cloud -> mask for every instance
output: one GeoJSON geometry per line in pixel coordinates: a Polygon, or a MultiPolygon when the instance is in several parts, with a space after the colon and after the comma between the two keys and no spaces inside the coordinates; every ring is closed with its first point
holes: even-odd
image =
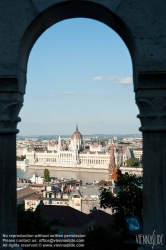
{"type": "Polygon", "coordinates": [[[60,94],[76,94],[76,92],[69,91],[67,92],[60,92],[60,94]]]}
{"type": "Polygon", "coordinates": [[[128,85],[133,83],[133,81],[132,77],[128,76],[119,76],[113,75],[111,76],[97,76],[92,78],[93,81],[101,81],[105,80],[111,82],[113,84],[115,84],[128,85]]]}
{"type": "Polygon", "coordinates": [[[108,80],[112,83],[115,84],[128,85],[133,83],[133,81],[132,77],[126,76],[128,77],[120,76],[110,76],[108,80]]]}
{"type": "Polygon", "coordinates": [[[125,85],[129,84],[132,84],[133,82],[133,81],[132,77],[120,77],[118,80],[119,84],[125,85]]]}
{"type": "Polygon", "coordinates": [[[95,81],[103,81],[104,79],[104,77],[102,76],[95,76],[97,77],[93,77],[92,80],[95,81]]]}

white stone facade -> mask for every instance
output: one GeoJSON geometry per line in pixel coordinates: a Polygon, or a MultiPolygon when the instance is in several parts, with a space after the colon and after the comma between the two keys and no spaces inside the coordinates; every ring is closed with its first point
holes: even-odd
{"type": "Polygon", "coordinates": [[[61,139],[59,134],[59,137],[58,144],[54,143],[49,143],[47,148],[43,150],[44,149],[31,149],[27,148],[26,157],[26,158],[29,162],[29,165],[41,166],[64,167],[69,167],[88,168],[107,169],[110,161],[110,156],[108,150],[106,151],[108,152],[102,152],[102,145],[99,145],[98,151],[97,149],[94,153],[94,151],[84,151],[83,148],[83,139],[81,134],[78,130],[78,127],[71,138],[71,142],[69,145],[69,149],[67,150],[62,150],[61,139]]]}
{"type": "Polygon", "coordinates": [[[30,179],[32,183],[41,184],[43,184],[44,178],[36,175],[37,174],[34,174],[31,179],[30,179]]]}
{"type": "Polygon", "coordinates": [[[139,160],[140,160],[143,154],[143,152],[142,148],[137,148],[133,149],[133,151],[134,157],[138,159],[139,160]]]}

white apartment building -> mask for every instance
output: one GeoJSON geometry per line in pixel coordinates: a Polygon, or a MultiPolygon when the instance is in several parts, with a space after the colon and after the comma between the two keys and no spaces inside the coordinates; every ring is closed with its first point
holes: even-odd
{"type": "Polygon", "coordinates": [[[37,176],[35,173],[30,180],[32,183],[41,184],[43,184],[44,180],[44,177],[37,176]]]}
{"type": "Polygon", "coordinates": [[[143,153],[143,152],[142,148],[133,148],[133,151],[134,157],[138,159],[139,160],[140,160],[143,153]]]}
{"type": "Polygon", "coordinates": [[[35,194],[25,199],[25,210],[32,208],[34,212],[35,210],[40,203],[43,202],[43,204],[48,205],[56,205],[65,206],[69,205],[69,200],[68,195],[64,195],[63,198],[62,198],[60,194],[55,196],[55,195],[48,192],[46,193],[43,192],[43,194],[35,194]]]}
{"type": "Polygon", "coordinates": [[[81,191],[85,188],[79,189],[73,189],[70,194],[65,194],[57,193],[53,192],[43,191],[43,194],[33,194],[29,197],[25,198],[25,210],[30,209],[30,207],[34,211],[41,202],[45,205],[67,206],[69,206],[79,211],[81,211],[87,214],[89,214],[94,208],[100,210],[102,210],[109,213],[112,213],[110,208],[106,209],[100,207],[99,194],[99,190],[98,192],[99,187],[96,186],[95,188],[93,187],[87,187],[87,190],[84,192],[81,191]]]}

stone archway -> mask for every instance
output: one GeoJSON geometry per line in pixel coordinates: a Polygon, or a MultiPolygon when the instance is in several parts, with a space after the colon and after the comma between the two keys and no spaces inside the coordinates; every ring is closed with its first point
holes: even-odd
{"type": "Polygon", "coordinates": [[[65,1],[64,3],[60,3],[52,6],[41,13],[33,20],[24,33],[20,43],[18,54],[18,61],[19,69],[18,73],[20,81],[20,85],[23,84],[22,79],[26,79],[25,75],[27,71],[27,65],[29,54],[34,44],[40,35],[48,28],[60,21],[71,18],[77,18],[81,17],[86,18],[90,18],[101,22],[107,25],[118,33],[125,43],[129,50],[132,60],[134,69],[136,54],[136,47],[132,36],[130,31],[122,20],[116,15],[111,11],[105,7],[92,1],[65,1]]]}
{"type": "MultiPolygon", "coordinates": [[[[136,101],[140,111],[138,118],[140,118],[142,127],[140,129],[143,133],[144,173],[144,234],[152,234],[155,229],[156,234],[166,234],[166,169],[165,167],[166,145],[166,61],[165,57],[166,31],[165,18],[166,6],[165,0],[160,0],[160,3],[148,0],[134,0],[136,1],[126,0],[111,1],[103,0],[75,0],[71,1],[65,0],[15,0],[2,0],[1,4],[0,15],[1,19],[0,26],[0,31],[2,35],[0,37],[0,150],[0,165],[1,169],[0,182],[0,197],[1,201],[0,214],[0,242],[2,242],[2,234],[16,234],[17,230],[16,215],[16,142],[17,124],[20,120],[18,115],[23,103],[23,95],[25,94],[27,63],[29,54],[33,45],[41,34],[52,25],[61,20],[77,17],[85,17],[94,19],[102,22],[114,29],[121,37],[130,51],[133,65],[134,83],[134,90],[136,93],[136,101]]],[[[166,235],[162,245],[154,246],[154,249],[166,249],[166,235]]],[[[152,246],[148,244],[143,247],[148,249],[152,246]]]]}

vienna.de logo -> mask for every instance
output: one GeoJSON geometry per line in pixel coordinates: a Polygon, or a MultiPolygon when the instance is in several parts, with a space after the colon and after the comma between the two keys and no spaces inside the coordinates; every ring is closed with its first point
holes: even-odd
{"type": "Polygon", "coordinates": [[[158,235],[160,234],[155,234],[155,229],[152,235],[148,234],[149,235],[137,234],[136,236],[136,240],[137,244],[142,245],[147,245],[145,244],[152,245],[152,249],[153,249],[155,245],[165,245],[163,244],[164,240],[164,234],[158,235]]]}

